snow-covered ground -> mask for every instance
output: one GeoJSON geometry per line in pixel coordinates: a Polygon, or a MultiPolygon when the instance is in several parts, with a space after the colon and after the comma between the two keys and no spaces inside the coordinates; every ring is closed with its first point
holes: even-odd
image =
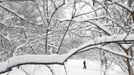
{"type": "MultiPolygon", "coordinates": [[[[100,75],[100,63],[96,61],[86,60],[87,65],[87,69],[83,69],[83,60],[73,60],[75,59],[71,60],[73,59],[69,60],[68,61],[66,64],[67,71],[67,75],[100,75]]],[[[18,70],[18,68],[13,68],[13,70],[8,74],[11,75],[45,75],[43,74],[48,75],[52,75],[50,71],[46,66],[40,65],[35,65],[37,66],[33,65],[25,65],[21,66],[18,70]]],[[[125,75],[117,65],[113,66],[113,67],[109,69],[108,74],[109,75],[125,75]]],[[[52,69],[55,69],[55,73],[58,75],[64,75],[66,74],[63,66],[58,65],[54,65],[51,67],[55,67],[52,69]]],[[[6,75],[6,73],[4,74],[0,74],[2,75],[6,75]]]]}
{"type": "MultiPolygon", "coordinates": [[[[83,60],[69,60],[67,66],[68,75],[100,75],[101,74],[100,71],[100,63],[96,61],[86,60],[87,65],[87,69],[83,69],[83,60]]],[[[116,66],[112,65],[114,66],[110,69],[109,68],[108,75],[126,75],[121,71],[120,67],[119,67],[115,65],[116,66]]]]}

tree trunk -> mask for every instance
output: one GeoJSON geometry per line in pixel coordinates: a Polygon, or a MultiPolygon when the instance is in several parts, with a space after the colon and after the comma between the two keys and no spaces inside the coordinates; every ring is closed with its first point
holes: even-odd
{"type": "Polygon", "coordinates": [[[128,75],[132,75],[131,70],[130,61],[127,57],[126,60],[127,58],[126,62],[128,69],[128,75]]]}

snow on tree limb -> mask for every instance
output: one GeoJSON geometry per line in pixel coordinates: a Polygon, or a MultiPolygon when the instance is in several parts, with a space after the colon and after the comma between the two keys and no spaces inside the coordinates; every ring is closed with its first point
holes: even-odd
{"type": "Polygon", "coordinates": [[[95,47],[103,50],[107,52],[109,52],[113,54],[127,58],[131,58],[131,56],[128,56],[126,53],[119,51],[116,50],[116,51],[108,47],[104,46],[97,46],[95,47]]]}
{"type": "Polygon", "coordinates": [[[101,45],[97,46],[99,45],[95,46],[88,47],[84,49],[79,51],[78,53],[84,52],[87,51],[94,49],[97,49],[105,51],[113,54],[116,55],[127,58],[130,58],[131,60],[131,56],[128,56],[125,52],[117,51],[119,50],[114,50],[110,48],[105,46],[99,46],[101,45]]]}
{"type": "Polygon", "coordinates": [[[29,64],[63,64],[64,63],[63,59],[64,61],[64,55],[59,55],[55,54],[53,55],[24,55],[12,57],[5,62],[1,63],[0,64],[0,73],[4,73],[11,70],[12,67],[15,67],[20,65],[29,64]]]}
{"type": "MultiPolygon", "coordinates": [[[[90,41],[78,47],[71,50],[67,53],[67,56],[65,60],[66,60],[72,56],[74,54],[83,49],[87,47],[98,45],[108,43],[129,43],[134,42],[134,35],[132,34],[129,35],[125,34],[121,34],[123,35],[118,35],[106,36],[98,37],[93,40],[90,41]]],[[[125,54],[125,56],[126,56],[126,55],[125,54]]]]}
{"type": "MultiPolygon", "coordinates": [[[[66,54],[60,55],[55,54],[51,55],[24,55],[20,56],[12,57],[6,61],[2,63],[0,63],[0,73],[4,73],[11,70],[11,68],[17,66],[27,64],[65,64],[63,63],[73,55],[79,51],[88,47],[99,45],[107,43],[130,43],[134,42],[134,35],[132,34],[128,35],[124,34],[120,35],[118,35],[106,36],[98,37],[93,40],[90,41],[78,47],[71,50],[66,54]]],[[[105,50],[106,51],[110,52],[114,54],[128,58],[130,57],[128,56],[127,56],[123,53],[119,53],[116,51],[114,51],[108,48],[104,47],[97,46],[99,47],[97,48],[101,47],[100,48],[105,50]]]]}

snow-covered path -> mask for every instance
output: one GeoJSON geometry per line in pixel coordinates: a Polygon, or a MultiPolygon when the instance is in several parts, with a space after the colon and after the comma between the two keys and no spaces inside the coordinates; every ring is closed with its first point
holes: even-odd
{"type": "MultiPolygon", "coordinates": [[[[86,60],[87,65],[87,69],[83,69],[83,60],[68,60],[68,62],[66,64],[67,71],[67,75],[100,75],[100,65],[99,65],[100,63],[96,61],[86,60]]],[[[44,75],[44,74],[48,75],[52,75],[50,71],[47,67],[41,65],[39,66],[35,65],[37,66],[33,65],[25,65],[20,67],[24,69],[23,70],[27,72],[29,74],[24,73],[21,69],[14,68],[13,71],[10,72],[9,75],[29,75],[27,74],[32,75],[44,75]]],[[[109,70],[108,75],[125,75],[118,66],[115,66],[109,70]]],[[[56,71],[55,73],[58,75],[65,75],[64,67],[63,66],[55,65],[53,66],[56,71]]],[[[5,74],[0,74],[3,75],[7,75],[5,74]]]]}
{"type": "MultiPolygon", "coordinates": [[[[96,61],[86,60],[87,64],[87,69],[83,69],[83,62],[82,64],[83,60],[69,60],[67,66],[68,75],[100,75],[100,63],[96,61]]],[[[108,75],[125,75],[118,66],[115,66],[108,71],[108,75]]]]}

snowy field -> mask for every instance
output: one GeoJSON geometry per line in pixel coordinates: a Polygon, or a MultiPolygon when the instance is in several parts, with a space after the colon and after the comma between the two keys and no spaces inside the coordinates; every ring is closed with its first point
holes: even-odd
{"type": "MultiPolygon", "coordinates": [[[[86,62],[87,64],[87,69],[83,69],[83,60],[71,60],[73,59],[69,60],[68,61],[66,64],[67,71],[67,75],[100,75],[100,63],[96,61],[87,60],[86,62]]],[[[13,68],[13,69],[11,72],[10,71],[8,75],[52,75],[50,71],[46,66],[40,65],[35,65],[37,66],[33,65],[25,65],[21,66],[18,70],[18,68],[13,68]]],[[[110,68],[108,72],[108,75],[125,75],[118,66],[114,65],[111,66],[114,66],[110,68]]],[[[55,73],[58,75],[66,75],[65,71],[63,66],[57,65],[54,65],[52,66],[54,70],[55,68],[55,73]]],[[[0,75],[7,75],[7,73],[3,74],[0,75]]]]}

